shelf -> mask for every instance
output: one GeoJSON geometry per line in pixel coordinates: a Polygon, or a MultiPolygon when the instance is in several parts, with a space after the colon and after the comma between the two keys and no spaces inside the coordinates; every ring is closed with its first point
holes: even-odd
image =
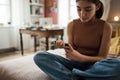
{"type": "Polygon", "coordinates": [[[32,17],[44,17],[44,15],[29,15],[32,17]]]}
{"type": "Polygon", "coordinates": [[[39,18],[44,17],[44,8],[45,8],[44,4],[44,0],[29,0],[30,14],[31,19],[32,23],[36,23],[34,22],[39,21],[39,18]]]}
{"type": "Polygon", "coordinates": [[[40,6],[44,7],[44,4],[38,3],[30,3],[31,6],[40,6]]]}

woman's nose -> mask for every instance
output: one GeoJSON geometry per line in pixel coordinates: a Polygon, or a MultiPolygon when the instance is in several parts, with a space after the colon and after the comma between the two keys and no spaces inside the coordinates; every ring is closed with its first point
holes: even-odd
{"type": "Polygon", "coordinates": [[[84,11],[81,11],[81,17],[85,17],[86,15],[84,11]]]}

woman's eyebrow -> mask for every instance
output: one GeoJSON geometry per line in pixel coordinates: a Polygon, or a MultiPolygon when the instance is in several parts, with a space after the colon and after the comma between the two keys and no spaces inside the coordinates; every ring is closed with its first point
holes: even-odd
{"type": "Polygon", "coordinates": [[[79,8],[81,7],[77,6],[75,7],[79,8]]]}
{"type": "MultiPolygon", "coordinates": [[[[83,8],[88,8],[88,9],[92,7],[90,6],[85,7],[83,8]]],[[[77,6],[75,7],[79,8],[81,7],[77,6]]]]}
{"type": "Polygon", "coordinates": [[[84,8],[89,8],[87,9],[91,8],[91,6],[88,6],[84,8]]]}

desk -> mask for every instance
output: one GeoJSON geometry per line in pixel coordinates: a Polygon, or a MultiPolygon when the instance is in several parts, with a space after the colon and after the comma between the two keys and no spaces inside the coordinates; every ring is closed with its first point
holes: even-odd
{"type": "Polygon", "coordinates": [[[36,53],[36,38],[37,36],[41,37],[45,37],[46,39],[46,50],[50,49],[49,48],[49,38],[50,36],[54,36],[58,35],[59,36],[60,34],[62,41],[63,39],[64,29],[57,29],[43,30],[31,30],[23,29],[19,29],[20,39],[21,50],[21,54],[24,55],[23,44],[23,39],[22,34],[26,34],[34,36],[34,50],[36,53]]]}

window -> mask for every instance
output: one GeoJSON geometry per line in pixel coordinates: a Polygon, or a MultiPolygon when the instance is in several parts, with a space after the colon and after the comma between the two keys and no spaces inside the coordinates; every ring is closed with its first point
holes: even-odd
{"type": "Polygon", "coordinates": [[[71,20],[77,18],[78,18],[77,10],[76,5],[76,4],[75,0],[70,0],[70,6],[69,4],[70,8],[70,15],[69,13],[70,17],[69,19],[71,20]]]}
{"type": "Polygon", "coordinates": [[[10,0],[0,0],[0,23],[7,24],[9,21],[10,23],[10,14],[11,16],[10,11],[10,0]]]}
{"type": "Polygon", "coordinates": [[[59,12],[58,10],[58,18],[59,16],[58,20],[59,18],[58,22],[59,20],[59,25],[63,26],[67,26],[68,23],[72,20],[76,18],[78,18],[77,9],[76,8],[76,4],[75,0],[59,0],[58,4],[59,2],[58,8],[59,12]],[[63,9],[63,7],[64,7],[64,8],[63,9]]]}

